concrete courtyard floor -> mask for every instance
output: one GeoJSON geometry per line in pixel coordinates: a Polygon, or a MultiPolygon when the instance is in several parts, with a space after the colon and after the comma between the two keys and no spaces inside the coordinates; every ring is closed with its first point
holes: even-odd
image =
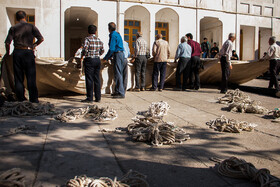
{"type": "MultiPolygon", "coordinates": [[[[223,177],[217,173],[214,167],[215,163],[208,158],[215,157],[225,159],[234,156],[244,159],[254,164],[258,168],[268,168],[274,176],[280,177],[280,123],[273,123],[262,115],[233,113],[224,110],[225,105],[216,103],[218,97],[224,96],[215,88],[203,88],[198,91],[175,92],[170,89],[159,92],[127,92],[125,99],[112,99],[110,95],[103,95],[101,103],[97,106],[109,106],[117,111],[119,117],[112,122],[100,123],[94,123],[90,120],[80,119],[70,123],[62,123],[56,120],[51,116],[27,117],[0,117],[0,172],[16,167],[21,169],[26,178],[27,186],[63,186],[67,181],[77,175],[96,176],[100,177],[105,176],[112,178],[121,176],[131,169],[138,171],[146,175],[148,183],[154,187],[161,187],[170,186],[174,187],[189,186],[259,186],[255,183],[223,177]],[[137,112],[147,110],[151,102],[166,101],[171,107],[164,120],[173,122],[190,134],[191,139],[183,143],[156,147],[146,143],[138,142],[133,142],[125,132],[109,133],[103,133],[98,131],[104,128],[113,130],[117,127],[126,127],[137,112]],[[225,133],[218,132],[208,128],[205,123],[210,120],[216,119],[222,115],[239,120],[244,120],[258,125],[254,132],[243,132],[239,134],[225,133]],[[31,133],[23,133],[6,136],[10,128],[14,128],[24,124],[36,126],[36,130],[31,133]]],[[[54,104],[57,110],[61,111],[71,108],[84,107],[88,105],[80,102],[84,95],[75,95],[72,96],[41,97],[40,101],[48,101],[54,104]]],[[[256,94],[248,93],[252,99],[261,101],[264,106],[271,110],[280,106],[280,99],[256,94]]],[[[247,85],[262,85],[267,82],[254,81],[247,85]]]]}

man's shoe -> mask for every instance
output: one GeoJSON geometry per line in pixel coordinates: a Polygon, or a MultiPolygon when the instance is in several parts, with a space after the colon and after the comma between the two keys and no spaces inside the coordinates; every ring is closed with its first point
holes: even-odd
{"type": "Polygon", "coordinates": [[[159,92],[162,92],[162,89],[158,89],[159,92]]]}
{"type": "Polygon", "coordinates": [[[199,90],[199,87],[196,87],[193,89],[198,90],[199,90]]]}
{"type": "Polygon", "coordinates": [[[94,102],[100,103],[101,101],[101,99],[95,99],[94,102]]]}
{"type": "Polygon", "coordinates": [[[112,93],[111,96],[113,96],[120,95],[118,93],[112,93]]]}
{"type": "Polygon", "coordinates": [[[124,99],[126,97],[121,95],[117,95],[112,97],[115,99],[124,99]]]}
{"type": "Polygon", "coordinates": [[[87,99],[85,99],[80,102],[87,103],[92,103],[94,101],[87,99]]]}
{"type": "Polygon", "coordinates": [[[176,87],[172,89],[175,91],[181,91],[183,89],[176,87]]]}
{"type": "Polygon", "coordinates": [[[145,91],[145,88],[143,87],[142,86],[141,91],[145,91]]]}
{"type": "Polygon", "coordinates": [[[134,91],[135,92],[140,92],[140,89],[139,88],[135,88],[134,91]]]}
{"type": "Polygon", "coordinates": [[[149,91],[156,91],[156,89],[154,88],[150,88],[149,91]]]}

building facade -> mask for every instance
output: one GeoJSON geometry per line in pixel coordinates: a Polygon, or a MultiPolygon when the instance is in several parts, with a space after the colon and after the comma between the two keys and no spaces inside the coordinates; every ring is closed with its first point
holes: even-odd
{"type": "Polygon", "coordinates": [[[94,23],[98,28],[98,36],[104,43],[105,49],[108,49],[108,23],[113,21],[117,23],[118,31],[129,44],[131,49],[136,39],[136,33],[142,30],[144,39],[148,42],[150,49],[154,41],[156,33],[161,33],[165,39],[169,42],[172,52],[170,57],[174,57],[176,49],[181,37],[190,32],[199,43],[206,36],[211,45],[216,42],[220,48],[227,38],[228,34],[232,32],[236,33],[237,38],[235,44],[235,48],[242,60],[259,59],[268,48],[268,38],[272,35],[276,36],[280,41],[280,0],[0,0],[0,20],[2,24],[0,28],[0,41],[2,44],[0,47],[0,53],[4,55],[5,51],[4,42],[10,26],[15,24],[15,13],[19,10],[24,10],[28,15],[28,22],[36,25],[46,40],[38,47],[38,53],[40,57],[58,57],[68,59],[73,56],[75,51],[78,49],[87,33],[87,26],[94,23]]]}

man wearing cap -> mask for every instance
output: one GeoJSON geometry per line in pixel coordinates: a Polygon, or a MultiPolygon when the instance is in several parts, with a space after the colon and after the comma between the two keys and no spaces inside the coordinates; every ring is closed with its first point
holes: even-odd
{"type": "Polygon", "coordinates": [[[42,36],[37,27],[31,24],[26,22],[26,13],[23,11],[17,11],[16,14],[16,19],[19,23],[11,27],[6,38],[5,43],[6,51],[6,55],[9,55],[10,51],[10,45],[12,40],[14,41],[13,62],[14,73],[15,89],[16,94],[18,101],[22,101],[26,100],[25,95],[25,90],[23,82],[24,82],[24,74],[26,75],[28,91],[29,91],[29,102],[39,103],[38,96],[38,92],[36,82],[36,73],[35,58],[33,50],[40,44],[44,41],[42,36]],[[38,40],[34,43],[32,42],[35,37],[38,40]]]}
{"type": "Polygon", "coordinates": [[[146,54],[147,52],[147,42],[143,39],[142,34],[142,32],[138,32],[136,35],[137,39],[134,47],[135,57],[135,83],[136,81],[135,91],[139,92],[140,90],[143,91],[145,90],[145,76],[147,60],[146,54]],[[140,71],[141,73],[141,87],[140,84],[140,71]]]}

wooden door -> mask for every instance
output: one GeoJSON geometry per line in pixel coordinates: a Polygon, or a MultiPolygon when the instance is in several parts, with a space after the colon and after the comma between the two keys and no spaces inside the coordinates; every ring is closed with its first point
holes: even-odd
{"type": "Polygon", "coordinates": [[[141,30],[141,21],[133,20],[125,20],[124,23],[124,39],[129,45],[131,55],[132,54],[134,54],[134,47],[136,40],[136,36],[137,32],[140,32],[141,30]]]}

